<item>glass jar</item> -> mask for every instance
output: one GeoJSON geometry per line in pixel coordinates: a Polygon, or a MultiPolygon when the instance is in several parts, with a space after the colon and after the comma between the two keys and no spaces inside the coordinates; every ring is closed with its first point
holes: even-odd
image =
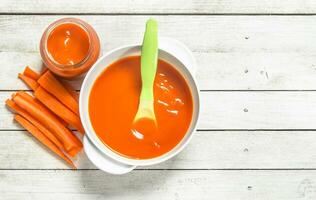
{"type": "Polygon", "coordinates": [[[64,18],[54,22],[48,26],[43,35],[40,42],[40,53],[44,64],[54,73],[59,76],[70,79],[79,76],[89,70],[92,65],[96,62],[100,54],[100,41],[97,34],[92,26],[82,20],[74,18],[64,18]]]}

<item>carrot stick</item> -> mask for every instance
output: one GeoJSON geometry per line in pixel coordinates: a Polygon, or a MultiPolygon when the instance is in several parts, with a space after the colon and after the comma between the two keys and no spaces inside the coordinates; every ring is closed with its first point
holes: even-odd
{"type": "Polygon", "coordinates": [[[38,80],[40,76],[40,74],[31,69],[29,66],[26,66],[24,70],[23,75],[24,75],[34,80],[38,80]]]}
{"type": "Polygon", "coordinates": [[[18,76],[30,89],[35,90],[39,85],[35,80],[31,78],[20,73],[19,72],[18,76]]]}
{"type": "Polygon", "coordinates": [[[79,151],[81,151],[82,147],[79,148],[79,147],[75,148],[74,148],[67,152],[69,156],[74,157],[78,154],[79,151]]]}
{"type": "Polygon", "coordinates": [[[66,89],[73,98],[78,102],[79,98],[79,93],[67,82],[59,79],[59,80],[61,83],[66,89]]]}
{"type": "Polygon", "coordinates": [[[80,140],[75,136],[54,116],[50,116],[48,115],[40,109],[33,103],[23,98],[19,95],[16,95],[13,99],[14,102],[23,109],[25,110],[32,116],[45,126],[52,132],[55,134],[55,135],[62,143],[67,152],[72,152],[71,156],[75,156],[82,147],[82,144],[80,140]],[[75,148],[75,151],[71,151],[74,150],[75,148]]]}
{"type": "Polygon", "coordinates": [[[84,132],[84,130],[81,124],[80,118],[68,108],[61,103],[53,96],[44,89],[42,87],[38,87],[34,92],[35,97],[40,101],[48,108],[58,116],[75,128],[81,133],[83,134],[84,132]]]}
{"type": "Polygon", "coordinates": [[[76,169],[76,168],[72,161],[53,143],[39,130],[33,125],[20,115],[15,115],[14,118],[16,121],[30,133],[38,140],[49,149],[60,157],[69,164],[72,168],[76,169]]]}
{"type": "Polygon", "coordinates": [[[67,126],[68,125],[65,121],[61,119],[52,112],[43,104],[38,100],[33,97],[27,93],[26,92],[18,91],[18,92],[13,94],[12,97],[13,98],[15,97],[13,96],[19,95],[23,98],[27,100],[28,101],[29,101],[35,105],[44,112],[45,112],[46,115],[50,116],[57,117],[64,126],[67,126]]]}
{"type": "Polygon", "coordinates": [[[63,145],[61,143],[56,137],[55,135],[39,122],[24,110],[17,105],[16,103],[9,99],[7,101],[6,99],[6,104],[11,110],[20,115],[26,119],[36,127],[49,139],[58,147],[61,149],[63,149],[63,145]]]}
{"type": "Polygon", "coordinates": [[[44,74],[44,73],[48,71],[48,68],[46,67],[44,67],[40,73],[40,76],[44,74]]]}
{"type": "Polygon", "coordinates": [[[50,93],[53,95],[61,102],[76,114],[79,115],[79,107],[78,103],[67,90],[54,76],[50,71],[46,71],[38,80],[38,83],[45,89],[50,93]]]}

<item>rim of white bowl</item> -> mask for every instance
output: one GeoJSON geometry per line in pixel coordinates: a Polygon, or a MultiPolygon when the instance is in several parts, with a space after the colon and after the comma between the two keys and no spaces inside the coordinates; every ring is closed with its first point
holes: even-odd
{"type": "MultiPolygon", "coordinates": [[[[79,99],[79,103],[80,117],[87,136],[96,148],[101,151],[104,155],[109,157],[124,164],[142,166],[157,164],[165,161],[173,157],[183,150],[187,145],[192,138],[196,130],[197,125],[199,120],[200,104],[200,93],[199,88],[197,82],[195,78],[191,73],[189,69],[182,63],[180,59],[165,50],[159,49],[159,51],[163,52],[172,57],[178,62],[182,65],[182,70],[186,71],[186,74],[193,84],[193,85],[188,84],[192,94],[193,100],[198,101],[194,104],[193,113],[195,117],[192,114],[192,119],[189,127],[185,135],[177,145],[172,149],[166,153],[160,156],[148,159],[134,159],[126,157],[115,152],[105,145],[99,138],[95,132],[93,128],[90,120],[89,111],[88,105],[83,105],[82,101],[87,98],[89,103],[89,97],[92,85],[90,88],[86,88],[87,82],[91,80],[89,80],[90,75],[97,67],[105,58],[118,51],[121,51],[125,49],[137,48],[141,49],[141,45],[137,44],[131,44],[127,45],[121,46],[110,51],[102,56],[98,60],[89,70],[86,75],[82,84],[79,99]],[[85,93],[89,94],[84,96],[84,92],[85,93]],[[84,91],[88,89],[90,91],[84,91]],[[194,97],[194,93],[196,94],[194,97]]],[[[102,72],[108,67],[111,63],[106,66],[103,66],[102,72]]],[[[176,70],[179,71],[179,66],[175,66],[176,70]]],[[[120,59],[120,58],[114,60],[114,62],[120,59]]],[[[166,62],[169,63],[167,59],[166,62]]],[[[92,80],[94,82],[96,80],[92,80]]]]}

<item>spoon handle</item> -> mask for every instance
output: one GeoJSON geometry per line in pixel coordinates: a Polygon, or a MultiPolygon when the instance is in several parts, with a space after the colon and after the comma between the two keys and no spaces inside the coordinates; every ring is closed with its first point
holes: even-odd
{"type": "Polygon", "coordinates": [[[149,19],[146,24],[146,28],[145,32],[142,46],[141,59],[141,71],[142,87],[141,91],[140,100],[154,101],[153,92],[153,86],[157,68],[158,52],[158,35],[157,37],[158,27],[157,22],[153,19],[149,19]]]}

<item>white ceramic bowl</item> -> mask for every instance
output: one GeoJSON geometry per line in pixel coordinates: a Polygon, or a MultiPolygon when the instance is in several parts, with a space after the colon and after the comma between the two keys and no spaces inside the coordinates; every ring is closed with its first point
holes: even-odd
{"type": "Polygon", "coordinates": [[[112,174],[123,174],[132,170],[137,166],[153,165],[167,160],[179,153],[188,143],[192,137],[195,131],[199,115],[200,104],[199,95],[199,91],[194,78],[196,65],[194,58],[190,50],[181,43],[172,39],[163,38],[165,39],[159,39],[159,58],[166,61],[176,68],[182,75],[188,84],[192,94],[193,100],[193,110],[192,121],[186,134],[176,147],[165,154],[151,159],[133,159],[122,156],[112,151],[105,145],[101,141],[96,134],[89,119],[89,107],[88,105],[90,92],[95,80],[110,64],[124,57],[134,55],[140,55],[141,51],[141,45],[131,45],[120,47],[109,52],[99,59],[92,67],[87,74],[84,80],[81,88],[79,104],[81,121],[86,132],[84,139],[84,149],[88,157],[99,169],[112,174]]]}

